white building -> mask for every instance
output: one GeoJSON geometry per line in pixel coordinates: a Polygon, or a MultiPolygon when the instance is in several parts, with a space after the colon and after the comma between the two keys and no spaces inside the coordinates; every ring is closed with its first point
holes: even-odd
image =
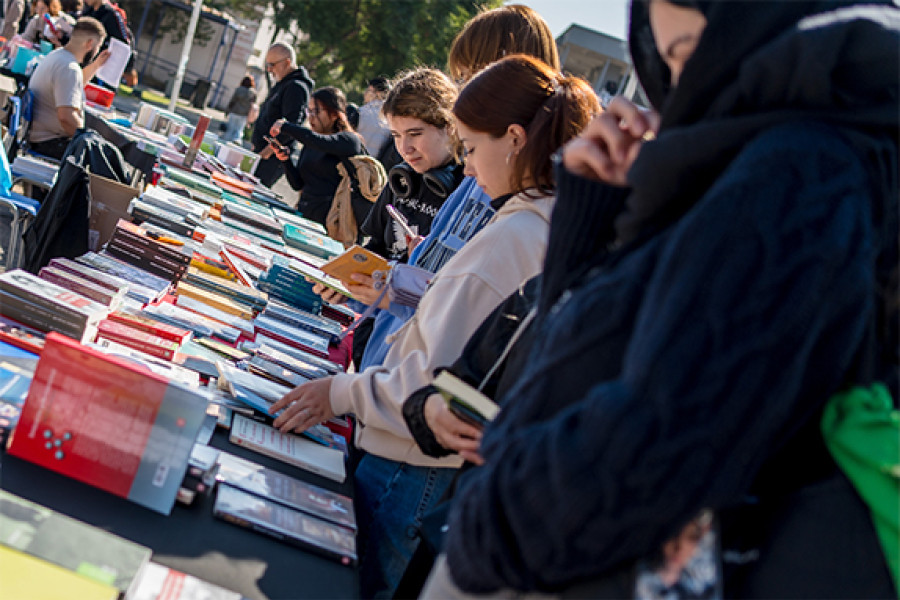
{"type": "Polygon", "coordinates": [[[571,24],[556,40],[563,71],[583,78],[589,82],[605,104],[612,96],[621,94],[643,105],[648,105],[634,73],[626,41],[608,35],[577,24],[571,24]]]}

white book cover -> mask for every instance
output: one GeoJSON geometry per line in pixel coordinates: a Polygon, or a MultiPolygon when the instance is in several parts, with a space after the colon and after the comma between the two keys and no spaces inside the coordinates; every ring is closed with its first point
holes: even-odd
{"type": "Polygon", "coordinates": [[[294,434],[283,434],[272,427],[239,415],[235,414],[229,440],[236,444],[341,483],[346,479],[346,473],[343,452],[322,445],[294,434]]]}
{"type": "Polygon", "coordinates": [[[142,570],[136,587],[126,596],[126,600],[242,600],[242,595],[186,574],[150,561],[142,570]]]}

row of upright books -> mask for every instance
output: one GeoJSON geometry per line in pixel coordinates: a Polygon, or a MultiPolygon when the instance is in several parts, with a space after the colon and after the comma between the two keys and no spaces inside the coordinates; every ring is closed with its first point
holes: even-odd
{"type": "Polygon", "coordinates": [[[352,500],[323,488],[241,460],[209,447],[203,433],[212,422],[229,430],[232,443],[290,463],[333,482],[344,482],[351,435],[349,419],[339,417],[301,435],[283,434],[272,428],[268,407],[296,384],[343,371],[335,346],[355,315],[341,306],[323,305],[305,274],[344,250],[318,226],[227,180],[171,168],[159,183],[131,202],[132,221],[121,220],[102,251],[53,260],[36,275],[18,270],[0,274],[0,344],[32,355],[34,359],[0,357],[0,379],[17,384],[0,387],[0,434],[9,434],[8,452],[168,515],[176,501],[190,503],[199,494],[215,494],[215,516],[354,565],[356,557],[352,500]],[[108,428],[98,436],[98,422],[108,428]]]}

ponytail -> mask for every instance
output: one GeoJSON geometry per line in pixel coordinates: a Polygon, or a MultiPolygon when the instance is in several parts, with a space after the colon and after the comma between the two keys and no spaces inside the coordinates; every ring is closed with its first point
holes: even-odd
{"type": "Polygon", "coordinates": [[[591,87],[583,79],[564,76],[537,59],[524,55],[511,55],[493,64],[474,77],[461,91],[453,111],[458,120],[472,130],[486,133],[496,138],[503,137],[511,125],[518,124],[526,130],[527,140],[517,156],[510,182],[513,190],[522,191],[527,187],[533,187],[545,193],[554,190],[552,155],[565,143],[576,136],[601,109],[599,102],[591,87]]]}

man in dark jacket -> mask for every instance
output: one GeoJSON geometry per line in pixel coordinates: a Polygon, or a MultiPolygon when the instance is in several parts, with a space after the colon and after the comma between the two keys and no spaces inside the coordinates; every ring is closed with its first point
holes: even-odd
{"type": "MultiPolygon", "coordinates": [[[[277,42],[270,47],[266,55],[266,70],[273,75],[277,83],[271,88],[265,101],[260,108],[260,114],[256,121],[252,137],[253,150],[261,155],[261,159],[257,167],[256,174],[264,185],[271,187],[284,173],[282,162],[276,157],[265,139],[272,125],[278,120],[282,118],[291,123],[301,124],[305,119],[307,106],[314,83],[304,67],[296,65],[296,55],[294,49],[284,42],[277,42]]],[[[279,140],[286,145],[291,141],[289,137],[279,140]]]]}

